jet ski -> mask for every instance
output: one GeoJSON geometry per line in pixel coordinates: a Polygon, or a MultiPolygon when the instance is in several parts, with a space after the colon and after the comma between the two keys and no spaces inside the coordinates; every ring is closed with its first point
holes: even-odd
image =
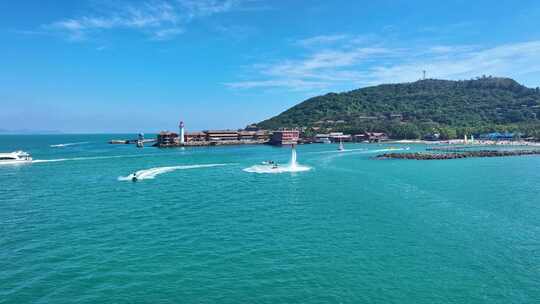
{"type": "Polygon", "coordinates": [[[134,172],[131,176],[131,180],[134,182],[137,182],[138,180],[138,178],[136,174],[134,172]]]}

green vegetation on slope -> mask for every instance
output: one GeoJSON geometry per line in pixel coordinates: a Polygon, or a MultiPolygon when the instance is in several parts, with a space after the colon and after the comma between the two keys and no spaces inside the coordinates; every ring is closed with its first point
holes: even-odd
{"type": "Polygon", "coordinates": [[[508,78],[483,77],[475,80],[455,81],[427,79],[411,83],[387,84],[359,89],[342,93],[332,93],[311,98],[274,117],[259,123],[259,127],[270,129],[298,127],[304,127],[310,132],[342,131],[350,133],[358,133],[366,131],[386,131],[392,138],[418,138],[431,133],[440,133],[442,138],[454,138],[461,137],[465,134],[477,134],[495,131],[523,132],[525,136],[540,138],[540,90],[528,88],[508,78]]]}

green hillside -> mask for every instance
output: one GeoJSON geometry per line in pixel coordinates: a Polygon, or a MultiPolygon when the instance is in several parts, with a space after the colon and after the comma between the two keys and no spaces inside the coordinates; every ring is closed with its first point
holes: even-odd
{"type": "Polygon", "coordinates": [[[330,93],[308,99],[278,115],[257,124],[261,128],[274,129],[288,127],[306,127],[308,132],[345,131],[351,133],[358,133],[366,131],[381,131],[389,133],[393,138],[419,138],[429,133],[438,132],[445,138],[461,137],[465,134],[476,134],[493,131],[521,131],[526,136],[540,137],[540,90],[528,88],[508,78],[483,77],[475,80],[455,81],[428,79],[409,83],[387,84],[364,88],[342,93],[330,93]]]}

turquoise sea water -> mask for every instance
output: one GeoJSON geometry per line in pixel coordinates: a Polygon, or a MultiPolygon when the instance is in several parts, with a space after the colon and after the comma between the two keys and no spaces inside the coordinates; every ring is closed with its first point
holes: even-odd
{"type": "MultiPolygon", "coordinates": [[[[338,153],[335,145],[307,145],[298,147],[298,162],[312,168],[304,172],[273,174],[250,173],[242,170],[270,159],[285,163],[290,159],[290,149],[258,146],[176,149],[136,148],[131,145],[107,145],[106,140],[124,136],[102,135],[56,135],[52,136],[0,136],[0,152],[21,149],[33,153],[35,164],[0,166],[0,303],[540,303],[540,157],[478,158],[440,161],[375,160],[376,150],[386,149],[389,145],[348,144],[346,152],[338,153]],[[151,169],[160,174],[135,182],[120,180],[134,171],[151,169]],[[82,143],[63,147],[49,147],[64,143],[82,143]]],[[[414,146],[412,150],[423,150],[425,146],[414,146]]]]}

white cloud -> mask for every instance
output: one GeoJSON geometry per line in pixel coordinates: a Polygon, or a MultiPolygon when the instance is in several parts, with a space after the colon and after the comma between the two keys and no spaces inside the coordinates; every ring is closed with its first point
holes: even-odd
{"type": "Polygon", "coordinates": [[[377,35],[373,34],[356,35],[346,34],[340,34],[320,35],[297,40],[293,44],[307,49],[324,49],[330,47],[335,47],[339,49],[355,48],[372,44],[373,43],[380,42],[381,38],[377,35]]]}
{"type": "Polygon", "coordinates": [[[187,9],[191,18],[203,16],[207,16],[215,14],[227,12],[240,5],[240,1],[236,0],[227,0],[223,1],[215,0],[202,0],[204,1],[196,0],[177,0],[183,7],[187,9]]]}
{"type": "MultiPolygon", "coordinates": [[[[376,47],[352,47],[345,39],[342,44],[310,51],[300,59],[285,59],[272,63],[256,64],[252,66],[251,79],[227,83],[228,88],[243,89],[269,87],[295,90],[330,89],[347,87],[354,88],[369,85],[414,81],[419,79],[423,70],[427,70],[427,76],[431,78],[456,79],[465,79],[485,75],[516,77],[532,73],[540,73],[540,41],[533,41],[501,45],[493,47],[483,47],[467,45],[436,45],[429,47],[400,48],[376,47]]],[[[320,41],[317,35],[313,41],[320,41]]]]}
{"type": "Polygon", "coordinates": [[[278,76],[285,75],[303,77],[308,77],[312,76],[316,77],[320,77],[319,73],[324,73],[325,70],[333,69],[333,70],[354,65],[359,63],[365,59],[376,57],[391,55],[391,51],[383,48],[357,48],[350,50],[326,50],[318,52],[302,60],[292,61],[286,61],[270,67],[266,70],[262,72],[269,75],[278,76]]]}
{"type": "Polygon", "coordinates": [[[455,46],[451,45],[433,45],[435,46],[428,47],[427,50],[428,53],[439,54],[456,54],[462,52],[472,51],[478,48],[478,46],[470,45],[459,45],[455,46]]]}
{"type": "Polygon", "coordinates": [[[341,41],[345,39],[349,38],[349,36],[345,34],[337,34],[333,35],[321,35],[303,39],[297,41],[296,43],[299,45],[306,47],[314,46],[319,45],[323,45],[335,42],[341,41]]]}
{"type": "Polygon", "coordinates": [[[43,29],[54,32],[59,32],[66,35],[70,40],[86,40],[90,35],[100,31],[116,29],[126,29],[140,31],[146,34],[155,40],[167,40],[185,31],[184,27],[190,22],[197,18],[207,17],[216,14],[228,12],[240,6],[241,1],[237,0],[165,0],[161,1],[149,1],[141,3],[133,4],[129,2],[122,6],[116,6],[109,12],[105,14],[90,15],[65,19],[41,26],[43,29]]]}
{"type": "Polygon", "coordinates": [[[435,78],[454,79],[463,79],[470,78],[482,75],[491,75],[515,77],[529,73],[540,72],[540,41],[529,41],[520,43],[506,44],[490,48],[478,48],[473,50],[453,52],[443,58],[436,57],[430,58],[416,58],[409,62],[403,62],[388,66],[376,66],[369,69],[367,74],[373,83],[412,81],[417,80],[420,70],[426,70],[429,77],[435,78]]]}
{"type": "Polygon", "coordinates": [[[293,90],[304,90],[308,89],[325,88],[330,84],[328,82],[320,81],[313,81],[297,79],[276,79],[274,80],[248,81],[238,82],[225,84],[229,87],[239,89],[267,88],[273,88],[284,87],[293,90]]]}
{"type": "Polygon", "coordinates": [[[163,29],[160,29],[153,32],[152,40],[168,40],[184,32],[185,31],[181,28],[167,28],[163,29]]]}

